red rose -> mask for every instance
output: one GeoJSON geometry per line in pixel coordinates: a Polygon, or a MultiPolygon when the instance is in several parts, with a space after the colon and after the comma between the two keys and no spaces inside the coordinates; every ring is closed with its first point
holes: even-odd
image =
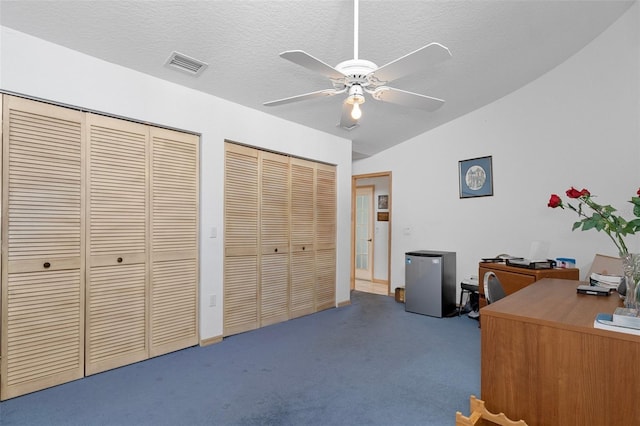
{"type": "Polygon", "coordinates": [[[548,207],[554,208],[558,207],[562,205],[562,201],[560,197],[558,195],[554,194],[552,194],[548,203],[548,207]]]}
{"type": "Polygon", "coordinates": [[[640,195],[640,189],[638,189],[637,194],[639,197],[640,195]]]}
{"type": "Polygon", "coordinates": [[[590,192],[586,189],[581,189],[583,190],[579,191],[573,187],[570,188],[570,189],[566,191],[566,195],[570,198],[576,199],[581,197],[584,196],[590,196],[590,192]]]}

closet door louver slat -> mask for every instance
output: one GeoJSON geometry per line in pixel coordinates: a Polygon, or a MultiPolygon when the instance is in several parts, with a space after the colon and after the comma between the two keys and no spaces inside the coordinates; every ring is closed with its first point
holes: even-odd
{"type": "Polygon", "coordinates": [[[151,339],[150,356],[155,356],[198,344],[198,213],[199,137],[164,129],[151,128],[152,151],[151,180],[151,270],[151,312],[150,327],[151,339]]]}
{"type": "Polygon", "coordinates": [[[83,115],[79,112],[5,95],[3,99],[3,180],[2,277],[0,399],[6,399],[82,377],[84,362],[84,285],[83,184],[83,115]]]}
{"type": "Polygon", "coordinates": [[[148,284],[147,261],[147,217],[148,213],[147,188],[147,165],[148,127],[144,125],[92,114],[87,115],[89,151],[88,156],[88,248],[87,259],[89,270],[87,285],[86,348],[86,361],[85,374],[90,375],[148,358],[147,331],[147,288],[148,284]]]}

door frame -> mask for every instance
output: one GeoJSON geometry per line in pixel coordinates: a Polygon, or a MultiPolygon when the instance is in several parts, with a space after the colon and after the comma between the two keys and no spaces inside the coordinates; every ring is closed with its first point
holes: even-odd
{"type": "MultiPolygon", "coordinates": [[[[391,274],[391,252],[392,230],[392,203],[393,199],[392,194],[392,171],[382,171],[384,172],[367,173],[369,174],[352,175],[351,196],[351,259],[350,286],[351,290],[355,289],[355,212],[356,192],[357,182],[359,179],[385,177],[388,179],[389,204],[388,206],[389,216],[388,237],[387,258],[387,283],[388,293],[390,296],[391,274]]],[[[374,281],[375,279],[375,272],[374,274],[374,281]]]]}

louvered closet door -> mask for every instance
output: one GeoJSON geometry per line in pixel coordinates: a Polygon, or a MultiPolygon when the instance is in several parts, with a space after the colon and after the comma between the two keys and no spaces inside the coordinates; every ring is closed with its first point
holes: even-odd
{"type": "Polygon", "coordinates": [[[289,212],[290,208],[289,195],[289,158],[285,156],[266,152],[260,152],[261,165],[260,230],[261,239],[260,276],[260,306],[261,326],[286,321],[289,317],[289,212]]]}
{"type": "Polygon", "coordinates": [[[147,219],[148,214],[147,187],[147,166],[148,126],[96,115],[87,114],[89,148],[88,153],[88,244],[87,261],[88,265],[86,331],[86,375],[92,374],[148,358],[147,333],[147,219]]]}
{"type": "Polygon", "coordinates": [[[151,357],[198,344],[198,221],[199,137],[164,129],[151,128],[152,151],[151,196],[152,215],[151,226],[152,249],[151,300],[151,357]]]}
{"type": "Polygon", "coordinates": [[[315,309],[314,296],[314,202],[314,176],[315,164],[309,161],[291,158],[290,163],[291,192],[290,235],[291,264],[290,295],[290,317],[293,318],[313,313],[315,309]]]}
{"type": "Polygon", "coordinates": [[[316,221],[315,238],[315,254],[316,270],[315,279],[316,311],[335,307],[336,242],[336,170],[334,166],[318,164],[316,172],[316,180],[315,217],[316,221]]]}
{"type": "Polygon", "coordinates": [[[3,104],[3,132],[2,308],[0,394],[2,400],[83,377],[84,364],[84,303],[83,166],[83,115],[79,112],[4,95],[3,104]]]}
{"type": "Polygon", "coordinates": [[[258,309],[258,240],[259,184],[258,175],[259,167],[257,150],[232,144],[226,142],[225,149],[224,239],[225,252],[224,265],[224,335],[226,336],[257,328],[259,324],[258,309]]]}

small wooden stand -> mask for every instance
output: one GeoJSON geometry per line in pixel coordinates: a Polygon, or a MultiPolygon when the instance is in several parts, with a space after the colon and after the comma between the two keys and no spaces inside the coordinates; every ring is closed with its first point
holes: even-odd
{"type": "Polygon", "coordinates": [[[508,419],[504,413],[495,414],[488,411],[485,406],[485,402],[476,398],[473,394],[470,398],[470,411],[471,413],[469,417],[464,416],[461,412],[456,412],[456,426],[474,426],[484,424],[481,420],[487,420],[490,422],[503,426],[527,426],[527,424],[522,420],[515,421],[508,419]]]}

